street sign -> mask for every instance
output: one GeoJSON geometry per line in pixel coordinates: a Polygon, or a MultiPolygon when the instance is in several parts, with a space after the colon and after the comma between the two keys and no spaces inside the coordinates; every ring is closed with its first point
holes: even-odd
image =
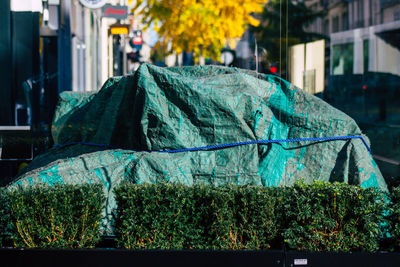
{"type": "Polygon", "coordinates": [[[111,35],[120,35],[118,34],[128,35],[129,33],[129,25],[123,24],[115,24],[110,26],[110,31],[109,31],[111,35]]]}
{"type": "Polygon", "coordinates": [[[138,30],[135,30],[133,33],[132,43],[135,45],[142,45],[143,43],[142,35],[142,31],[138,30]]]}
{"type": "Polygon", "coordinates": [[[99,8],[105,5],[108,0],[80,0],[80,3],[84,6],[88,8],[99,8]]]}
{"type": "Polygon", "coordinates": [[[102,16],[105,17],[119,19],[126,19],[128,16],[128,10],[127,6],[123,6],[106,4],[106,5],[102,7],[102,16]]]}
{"type": "Polygon", "coordinates": [[[143,42],[142,37],[134,37],[132,40],[133,45],[142,45],[143,42]]]}

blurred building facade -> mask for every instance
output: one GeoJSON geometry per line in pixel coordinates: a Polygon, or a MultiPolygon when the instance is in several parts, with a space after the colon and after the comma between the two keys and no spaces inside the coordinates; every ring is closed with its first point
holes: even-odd
{"type": "Polygon", "coordinates": [[[390,73],[394,75],[400,75],[400,41],[399,37],[400,27],[400,0],[312,0],[307,2],[310,8],[316,11],[325,10],[326,16],[318,19],[308,27],[308,31],[326,35],[325,49],[304,55],[307,49],[299,49],[295,46],[290,48],[289,59],[289,79],[298,86],[305,89],[311,93],[323,92],[335,76],[342,75],[354,75],[372,72],[390,73]],[[324,65],[319,64],[319,69],[306,66],[302,68],[294,67],[294,65],[302,66],[296,62],[295,58],[305,57],[305,61],[315,61],[324,58],[324,65]],[[324,87],[311,88],[306,80],[320,79],[319,75],[309,78],[319,72],[324,74],[324,87]],[[298,73],[302,73],[301,78],[297,77],[298,73]],[[324,71],[319,70],[324,67],[324,71]]]}
{"type": "Polygon", "coordinates": [[[130,0],[2,0],[0,4],[0,54],[1,60],[0,81],[2,85],[0,89],[0,98],[3,102],[0,106],[0,125],[35,125],[36,128],[49,127],[59,95],[62,91],[89,91],[98,90],[107,79],[112,76],[125,74],[134,69],[133,63],[150,60],[150,48],[147,42],[149,38],[148,33],[141,31],[142,26],[136,18],[129,13],[129,6],[135,4],[130,0]],[[91,3],[107,4],[112,7],[125,8],[126,14],[122,18],[105,16],[105,10],[100,7],[92,8],[91,3]],[[122,25],[128,28],[128,33],[113,34],[110,30],[113,25],[122,25]],[[132,40],[135,32],[144,42],[139,45],[133,45],[132,40]]]}

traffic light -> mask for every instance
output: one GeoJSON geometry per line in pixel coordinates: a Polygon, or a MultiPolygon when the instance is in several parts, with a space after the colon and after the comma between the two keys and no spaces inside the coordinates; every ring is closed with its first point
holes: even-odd
{"type": "Polygon", "coordinates": [[[278,71],[278,68],[274,65],[273,64],[270,68],[270,72],[274,74],[278,71]]]}
{"type": "Polygon", "coordinates": [[[136,31],[131,32],[130,37],[132,38],[129,41],[130,46],[136,51],[141,50],[143,44],[142,31],[138,30],[134,30],[136,31]]]}

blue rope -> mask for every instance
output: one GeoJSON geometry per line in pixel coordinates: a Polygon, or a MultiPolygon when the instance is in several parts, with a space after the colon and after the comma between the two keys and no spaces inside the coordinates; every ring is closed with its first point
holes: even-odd
{"type": "MultiPolygon", "coordinates": [[[[344,140],[355,139],[357,138],[361,140],[371,155],[372,155],[372,151],[364,139],[361,135],[357,135],[353,136],[345,136],[331,137],[309,138],[288,139],[268,140],[261,140],[240,142],[208,146],[197,147],[191,148],[187,148],[170,150],[152,151],[146,151],[148,152],[171,153],[175,153],[193,151],[207,150],[224,148],[252,144],[260,144],[279,143],[290,142],[313,141],[323,141],[344,140]]],[[[55,147],[63,147],[73,145],[84,145],[102,147],[102,148],[121,149],[119,147],[108,145],[92,143],[84,142],[71,142],[71,143],[55,145],[55,147]]]]}

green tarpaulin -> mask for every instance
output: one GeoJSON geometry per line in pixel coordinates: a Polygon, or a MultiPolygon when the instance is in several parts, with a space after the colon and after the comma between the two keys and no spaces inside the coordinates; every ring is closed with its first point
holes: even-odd
{"type": "MultiPolygon", "coordinates": [[[[164,181],[191,185],[196,183],[219,184],[233,183],[239,185],[252,184],[267,186],[291,185],[300,178],[309,183],[313,180],[338,181],[368,187],[378,187],[387,191],[385,182],[375,162],[360,139],[330,141],[277,143],[261,145],[253,144],[213,150],[175,153],[147,152],[214,145],[257,140],[287,139],[360,135],[361,131],[353,119],[321,100],[297,88],[286,81],[272,75],[259,74],[252,71],[216,66],[200,66],[176,68],[161,68],[144,63],[133,75],[109,79],[98,93],[88,94],[62,92],[52,127],[53,138],[56,145],[81,142],[115,146],[115,149],[84,144],[79,144],[56,147],[37,157],[10,187],[29,186],[37,183],[56,184],[102,183],[108,195],[106,213],[110,216],[114,207],[113,188],[124,181],[135,183],[156,183],[164,181]]],[[[106,227],[110,220],[105,220],[106,227]]]]}

